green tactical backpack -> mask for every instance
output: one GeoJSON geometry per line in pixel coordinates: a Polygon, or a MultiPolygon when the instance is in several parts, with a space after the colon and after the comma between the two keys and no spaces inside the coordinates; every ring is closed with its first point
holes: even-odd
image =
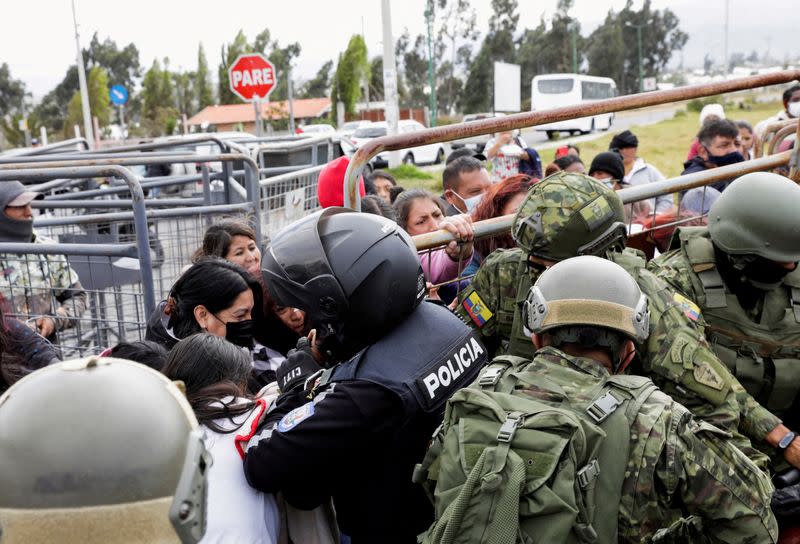
{"type": "Polygon", "coordinates": [[[415,471],[414,480],[434,488],[436,521],[418,541],[425,543],[488,543],[495,544],[616,542],[618,513],[630,444],[631,427],[642,404],[657,388],[648,378],[623,375],[608,376],[604,379],[537,359],[531,362],[511,355],[496,358],[472,385],[455,393],[448,402],[444,420],[422,464],[415,471]],[[571,391],[569,399],[565,393],[566,383],[571,391]]]}

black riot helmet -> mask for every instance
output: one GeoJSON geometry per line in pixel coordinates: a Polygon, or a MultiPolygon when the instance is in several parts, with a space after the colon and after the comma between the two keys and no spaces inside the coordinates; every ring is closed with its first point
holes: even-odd
{"type": "Polygon", "coordinates": [[[262,271],[265,284],[278,305],[299,308],[306,312],[312,327],[317,329],[318,348],[335,362],[345,360],[386,334],[412,312],[424,298],[426,290],[425,278],[412,240],[395,222],[379,216],[355,212],[346,208],[331,207],[301,219],[278,232],[262,259],[262,271]]]}

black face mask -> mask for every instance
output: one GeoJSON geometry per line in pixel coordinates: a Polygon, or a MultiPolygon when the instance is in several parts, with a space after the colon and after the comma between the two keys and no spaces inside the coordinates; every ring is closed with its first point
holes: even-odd
{"type": "Polygon", "coordinates": [[[745,161],[744,156],[740,152],[736,151],[720,156],[716,156],[712,155],[710,151],[708,151],[708,162],[709,162],[719,167],[745,161]]]}
{"type": "Polygon", "coordinates": [[[763,291],[768,291],[778,288],[786,275],[793,271],[777,264],[777,263],[759,256],[756,257],[741,267],[741,272],[745,279],[745,281],[754,287],[763,291]]]}
{"type": "Polygon", "coordinates": [[[225,323],[226,327],[226,340],[236,345],[247,348],[251,348],[253,345],[253,331],[254,327],[252,319],[225,323]]]}
{"type": "Polygon", "coordinates": [[[527,264],[531,270],[537,274],[537,276],[542,274],[543,272],[547,270],[547,266],[545,266],[545,265],[528,260],[527,264]]]}

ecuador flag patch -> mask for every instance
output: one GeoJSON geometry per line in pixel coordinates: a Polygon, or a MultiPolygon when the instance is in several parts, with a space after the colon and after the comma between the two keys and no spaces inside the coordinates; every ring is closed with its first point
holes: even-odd
{"type": "Polygon", "coordinates": [[[462,305],[477,327],[480,328],[490,320],[493,314],[486,305],[477,292],[473,291],[463,299],[462,305]]]}
{"type": "Polygon", "coordinates": [[[688,318],[693,321],[697,321],[700,315],[700,308],[693,302],[689,299],[677,293],[674,293],[673,300],[688,318]]]}

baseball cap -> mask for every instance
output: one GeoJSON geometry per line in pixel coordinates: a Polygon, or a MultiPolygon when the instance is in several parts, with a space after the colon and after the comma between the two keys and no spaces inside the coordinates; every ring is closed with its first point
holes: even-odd
{"type": "Polygon", "coordinates": [[[10,207],[16,207],[25,206],[35,199],[44,199],[44,194],[26,190],[25,186],[18,181],[6,181],[0,183],[0,210],[10,207]]]}
{"type": "MultiPolygon", "coordinates": [[[[325,208],[344,205],[344,192],[343,185],[347,168],[349,164],[349,157],[342,156],[326,164],[319,174],[317,188],[317,196],[321,207],[325,208]]],[[[362,198],[365,194],[365,189],[363,177],[359,177],[359,193],[362,198]]]]}

